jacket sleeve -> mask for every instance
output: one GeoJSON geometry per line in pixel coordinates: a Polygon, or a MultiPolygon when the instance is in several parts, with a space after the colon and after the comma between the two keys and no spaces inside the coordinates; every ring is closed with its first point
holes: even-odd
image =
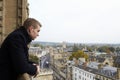
{"type": "Polygon", "coordinates": [[[26,54],[26,48],[27,44],[25,44],[24,38],[21,36],[14,36],[14,38],[11,38],[9,41],[9,47],[10,45],[9,49],[10,55],[9,53],[11,61],[11,62],[13,66],[13,67],[18,74],[22,74],[27,72],[27,73],[31,75],[35,75],[37,70],[36,66],[31,64],[30,62],[29,64],[28,58],[29,57],[25,55],[28,55],[28,51],[26,54]]]}

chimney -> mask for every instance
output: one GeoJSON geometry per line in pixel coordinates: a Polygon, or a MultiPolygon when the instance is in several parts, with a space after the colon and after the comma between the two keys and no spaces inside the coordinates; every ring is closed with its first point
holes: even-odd
{"type": "Polygon", "coordinates": [[[86,69],[87,65],[87,62],[84,62],[83,64],[83,68],[86,69]]]}
{"type": "Polygon", "coordinates": [[[102,69],[103,68],[103,64],[99,64],[98,67],[98,69],[102,69]]]}
{"type": "Polygon", "coordinates": [[[79,61],[75,58],[73,58],[73,60],[75,64],[75,66],[78,66],[79,65],[79,61]]]}

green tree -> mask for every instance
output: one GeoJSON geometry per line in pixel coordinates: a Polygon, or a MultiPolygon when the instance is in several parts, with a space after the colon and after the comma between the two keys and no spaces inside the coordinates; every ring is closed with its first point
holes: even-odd
{"type": "Polygon", "coordinates": [[[119,53],[120,52],[120,48],[118,47],[114,50],[119,53]]]}
{"type": "Polygon", "coordinates": [[[87,60],[88,59],[88,55],[83,52],[84,51],[79,50],[77,51],[72,53],[72,54],[69,58],[69,60],[72,60],[74,58],[78,59],[81,58],[85,58],[87,60]]]}
{"type": "Polygon", "coordinates": [[[116,51],[115,50],[115,48],[113,47],[109,47],[109,50],[112,52],[116,51]]]}
{"type": "Polygon", "coordinates": [[[73,48],[73,52],[75,52],[79,50],[78,45],[76,44],[74,44],[73,48]]]}
{"type": "Polygon", "coordinates": [[[105,51],[109,48],[106,46],[102,46],[97,49],[99,52],[107,52],[105,51]]]}
{"type": "Polygon", "coordinates": [[[39,64],[39,58],[37,56],[30,54],[29,56],[29,60],[38,64],[39,64]]]}
{"type": "Polygon", "coordinates": [[[40,44],[33,44],[33,47],[40,47],[40,44]]]}
{"type": "Polygon", "coordinates": [[[98,48],[99,53],[100,52],[103,52],[110,53],[115,51],[115,48],[107,46],[102,46],[98,48]]]}
{"type": "Polygon", "coordinates": [[[44,46],[40,44],[37,43],[32,45],[34,47],[39,47],[44,48],[44,46]]]}

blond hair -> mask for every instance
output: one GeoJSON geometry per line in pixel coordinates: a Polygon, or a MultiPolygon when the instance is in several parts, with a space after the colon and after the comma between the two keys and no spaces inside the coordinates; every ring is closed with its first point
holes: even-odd
{"type": "Polygon", "coordinates": [[[39,25],[41,27],[42,27],[41,23],[35,19],[33,18],[28,18],[24,21],[23,26],[27,29],[31,26],[33,26],[35,28],[39,25]]]}

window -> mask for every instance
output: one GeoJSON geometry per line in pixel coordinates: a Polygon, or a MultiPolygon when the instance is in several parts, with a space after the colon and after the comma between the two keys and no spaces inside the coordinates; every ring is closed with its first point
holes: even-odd
{"type": "Polygon", "coordinates": [[[0,14],[0,20],[2,20],[2,16],[0,14]]]}
{"type": "Polygon", "coordinates": [[[0,7],[0,11],[4,10],[3,9],[3,7],[0,7]]]}
{"type": "Polygon", "coordinates": [[[0,27],[2,27],[2,23],[0,23],[0,27]]]}
{"type": "Polygon", "coordinates": [[[79,76],[79,79],[81,79],[81,76],[79,76]]]}
{"type": "Polygon", "coordinates": [[[3,5],[3,2],[0,0],[0,7],[4,6],[3,5]]]}

